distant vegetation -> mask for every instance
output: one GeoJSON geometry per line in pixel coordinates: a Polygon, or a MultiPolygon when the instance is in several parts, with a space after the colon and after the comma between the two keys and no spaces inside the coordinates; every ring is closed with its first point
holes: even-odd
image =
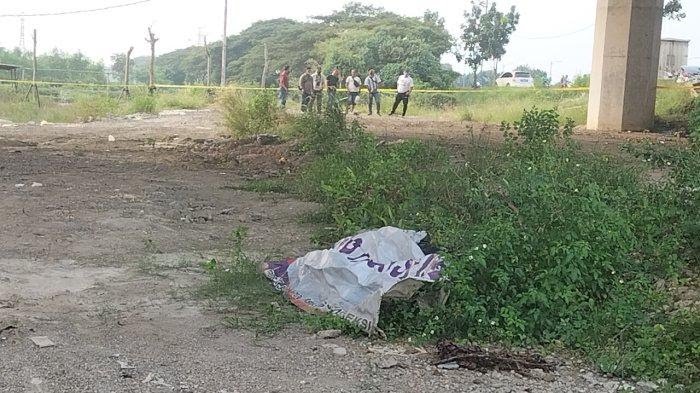
{"type": "MultiPolygon", "coordinates": [[[[96,62],[81,53],[67,53],[55,49],[46,54],[38,55],[37,59],[38,75],[39,79],[44,80],[62,82],[73,81],[71,82],[103,83],[107,82],[107,76],[104,71],[104,65],[100,62],[96,62]]],[[[0,47],[0,63],[20,66],[24,68],[26,78],[31,78],[32,57],[30,52],[25,52],[17,48],[10,50],[0,47]]],[[[0,74],[0,79],[7,77],[0,74]]]]}
{"type": "MultiPolygon", "coordinates": [[[[357,68],[363,76],[369,67],[375,67],[386,80],[393,80],[405,66],[411,69],[418,84],[427,87],[444,88],[452,86],[459,74],[440,64],[440,56],[451,51],[456,43],[444,26],[444,20],[436,13],[428,12],[421,18],[401,16],[376,7],[350,3],[341,10],[328,15],[314,16],[310,22],[300,22],[287,19],[276,19],[257,22],[239,34],[230,37],[228,41],[228,53],[231,59],[227,70],[230,81],[246,84],[259,84],[262,77],[264,44],[268,44],[270,69],[265,82],[271,86],[276,80],[275,72],[285,64],[289,64],[294,74],[298,75],[306,65],[314,66],[322,65],[326,73],[338,65],[346,75],[351,68],[357,68]]],[[[206,70],[206,59],[203,46],[196,46],[161,55],[157,58],[158,80],[178,84],[203,83],[206,70]]],[[[212,43],[213,83],[219,83],[221,42],[212,43]]],[[[143,83],[146,79],[146,58],[135,58],[134,77],[143,83]]]]}

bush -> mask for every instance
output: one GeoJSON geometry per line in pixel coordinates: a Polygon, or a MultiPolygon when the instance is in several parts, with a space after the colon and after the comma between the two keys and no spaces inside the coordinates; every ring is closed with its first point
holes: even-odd
{"type": "Polygon", "coordinates": [[[152,95],[142,94],[144,95],[138,95],[134,97],[131,102],[131,111],[137,113],[147,113],[151,114],[157,112],[157,103],[156,98],[152,95]]]}
{"type": "Polygon", "coordinates": [[[584,74],[580,75],[576,75],[573,82],[572,86],[575,87],[589,87],[590,85],[590,74],[584,74]]]}
{"type": "Polygon", "coordinates": [[[695,98],[694,103],[694,107],[689,114],[689,118],[688,122],[689,126],[689,135],[692,141],[696,143],[700,143],[700,99],[695,98]]]}
{"type": "Polygon", "coordinates": [[[108,96],[81,96],[74,103],[77,120],[84,121],[90,121],[113,114],[117,113],[119,109],[119,104],[117,100],[108,96]]]}
{"type": "Polygon", "coordinates": [[[268,132],[275,129],[282,119],[282,114],[277,105],[274,93],[266,91],[255,93],[251,95],[235,90],[226,90],[222,96],[220,102],[224,115],[225,123],[228,129],[237,136],[246,136],[264,132],[268,132]]]}
{"type": "MultiPolygon", "coordinates": [[[[444,337],[483,341],[497,340],[520,345],[560,343],[588,352],[605,370],[622,376],[667,377],[686,384],[700,376],[696,361],[700,338],[691,333],[698,322],[697,315],[683,318],[659,310],[669,301],[667,293],[656,289],[657,280],[674,280],[697,259],[697,231],[691,228],[700,220],[697,193],[700,156],[695,150],[679,151],[672,182],[651,185],[642,180],[641,169],[605,156],[583,152],[567,138],[572,122],[562,124],[555,110],[528,110],[514,127],[503,125],[509,139],[501,150],[472,146],[463,162],[457,164],[443,148],[417,141],[386,144],[341,124],[336,131],[344,139],[321,150],[301,176],[298,192],[324,206],[318,217],[334,226],[317,238],[328,242],[363,229],[388,225],[427,231],[447,262],[442,281],[422,290],[423,299],[444,299],[440,302],[392,301],[383,305],[380,327],[390,335],[436,339],[444,337]]],[[[307,118],[320,125],[308,128],[307,142],[322,143],[331,132],[328,120],[307,118]]]]}
{"type": "Polygon", "coordinates": [[[441,110],[451,108],[457,105],[457,98],[453,95],[442,93],[427,93],[419,93],[415,94],[415,101],[416,105],[426,108],[439,109],[441,110]]]}

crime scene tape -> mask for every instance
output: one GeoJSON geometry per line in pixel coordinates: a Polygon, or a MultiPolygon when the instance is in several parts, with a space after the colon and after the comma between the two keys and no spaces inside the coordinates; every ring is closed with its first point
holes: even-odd
{"type": "MultiPolygon", "coordinates": [[[[86,87],[95,87],[112,88],[119,89],[124,87],[120,84],[109,84],[74,82],[62,82],[40,81],[34,82],[27,80],[0,79],[0,83],[24,85],[63,86],[86,87]]],[[[229,85],[225,86],[189,85],[155,84],[155,88],[172,89],[192,89],[215,90],[225,89],[251,91],[272,90],[276,90],[276,87],[270,87],[266,88],[249,86],[229,85]]],[[[485,93],[495,90],[486,88],[488,89],[454,89],[450,90],[414,89],[413,93],[429,93],[462,94],[485,93]]],[[[560,91],[567,92],[588,91],[589,87],[569,87],[565,88],[557,87],[552,88],[536,88],[533,90],[550,91],[560,91]]],[[[678,90],[693,90],[692,86],[679,85],[675,86],[657,86],[657,89],[678,90]]],[[[140,84],[132,84],[130,88],[148,87],[148,85],[140,84]]],[[[384,93],[394,93],[395,89],[379,89],[384,93]]]]}

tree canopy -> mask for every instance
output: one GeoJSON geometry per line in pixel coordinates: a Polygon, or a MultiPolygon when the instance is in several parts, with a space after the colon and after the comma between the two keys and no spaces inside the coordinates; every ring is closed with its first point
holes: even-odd
{"type": "MultiPolygon", "coordinates": [[[[266,77],[267,85],[273,84],[276,79],[275,70],[279,70],[283,65],[290,65],[293,74],[299,75],[307,65],[314,66],[321,65],[327,73],[334,67],[339,67],[345,76],[354,67],[362,76],[371,68],[375,68],[390,85],[403,68],[410,69],[417,84],[429,87],[442,88],[451,86],[459,74],[442,66],[440,60],[443,54],[449,53],[456,43],[445,27],[444,20],[437,13],[426,12],[423,17],[405,17],[387,11],[381,8],[349,2],[343,9],[326,16],[312,16],[309,22],[300,22],[283,18],[257,22],[239,34],[229,37],[227,47],[229,60],[227,72],[231,81],[246,84],[259,83],[264,65],[263,48],[267,43],[269,55],[269,73],[266,77]]],[[[195,46],[162,55],[156,59],[157,68],[163,70],[164,81],[172,83],[198,83],[203,81],[206,70],[206,60],[203,47],[195,46]]],[[[214,80],[220,73],[221,41],[211,44],[214,80]]],[[[135,69],[142,68],[146,62],[145,58],[136,58],[135,69]]],[[[144,73],[136,69],[133,77],[138,81],[144,73]]]]}

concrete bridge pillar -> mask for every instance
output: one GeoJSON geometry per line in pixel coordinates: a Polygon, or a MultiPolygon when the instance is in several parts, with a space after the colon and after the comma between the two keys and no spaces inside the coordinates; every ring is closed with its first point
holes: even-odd
{"type": "Polygon", "coordinates": [[[657,79],[661,34],[663,0],[597,0],[597,8],[593,60],[593,65],[591,75],[587,127],[592,130],[628,130],[635,131],[649,129],[653,126],[654,120],[657,79]]]}

